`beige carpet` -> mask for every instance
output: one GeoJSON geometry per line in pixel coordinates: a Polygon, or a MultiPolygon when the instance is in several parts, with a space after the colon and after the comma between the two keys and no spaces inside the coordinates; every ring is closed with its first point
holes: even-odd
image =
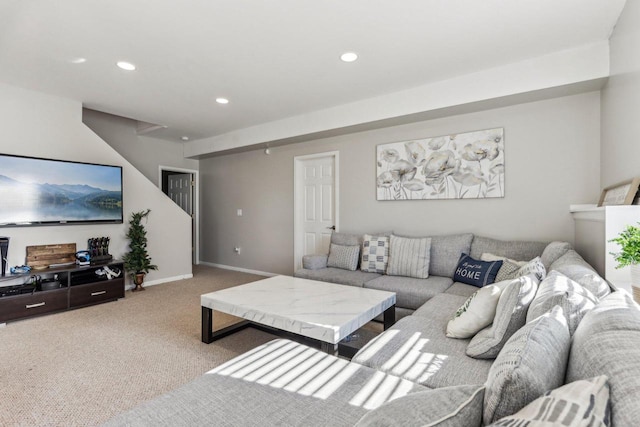
{"type": "MultiPolygon", "coordinates": [[[[194,278],[150,287],[144,292],[132,293],[128,290],[124,299],[87,308],[10,323],[0,329],[0,426],[24,426],[45,425],[49,426],[96,425],[138,404],[184,384],[237,355],[275,338],[270,334],[249,328],[208,345],[200,341],[201,308],[199,298],[201,294],[260,279],[260,276],[194,265],[194,278]]],[[[234,322],[232,317],[216,316],[215,327],[234,322]]]]}

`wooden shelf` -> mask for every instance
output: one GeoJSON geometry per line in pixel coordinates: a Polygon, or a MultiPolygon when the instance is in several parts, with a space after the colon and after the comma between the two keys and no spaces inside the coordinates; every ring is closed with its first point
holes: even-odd
{"type": "Polygon", "coordinates": [[[116,300],[125,296],[124,264],[120,261],[113,261],[105,264],[86,266],[71,266],[51,268],[23,274],[12,274],[2,277],[0,281],[14,280],[22,278],[25,282],[31,275],[51,276],[57,274],[60,278],[61,287],[53,290],[35,291],[30,293],[0,297],[0,323],[8,322],[82,307],[116,300]],[[111,279],[95,275],[95,272],[106,266],[119,269],[122,273],[119,277],[111,279]]]}

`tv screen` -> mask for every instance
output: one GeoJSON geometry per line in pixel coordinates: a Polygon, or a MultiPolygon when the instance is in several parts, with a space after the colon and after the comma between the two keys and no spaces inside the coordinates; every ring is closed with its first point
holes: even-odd
{"type": "Polygon", "coordinates": [[[115,166],[0,154],[0,227],[96,223],[123,223],[122,194],[122,167],[115,166]]]}

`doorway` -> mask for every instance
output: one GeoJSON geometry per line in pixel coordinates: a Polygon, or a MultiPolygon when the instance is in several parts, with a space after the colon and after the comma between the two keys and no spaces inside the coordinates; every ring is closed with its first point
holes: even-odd
{"type": "Polygon", "coordinates": [[[294,271],[302,267],[302,256],[310,254],[328,254],[330,245],[331,233],[339,228],[338,207],[339,195],[339,153],[336,151],[303,156],[295,156],[294,161],[294,271]]]}
{"type": "Polygon", "coordinates": [[[192,264],[199,264],[199,211],[198,207],[199,203],[198,180],[198,171],[164,166],[160,166],[160,187],[163,193],[165,194],[191,217],[192,221],[191,233],[192,249],[192,264]]]}

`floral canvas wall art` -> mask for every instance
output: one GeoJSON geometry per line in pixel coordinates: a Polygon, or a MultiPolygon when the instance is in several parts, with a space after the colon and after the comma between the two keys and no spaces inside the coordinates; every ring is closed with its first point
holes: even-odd
{"type": "Polygon", "coordinates": [[[504,197],[504,128],[497,128],[408,141],[383,144],[377,146],[377,200],[413,200],[436,199],[489,198],[504,197]]]}

